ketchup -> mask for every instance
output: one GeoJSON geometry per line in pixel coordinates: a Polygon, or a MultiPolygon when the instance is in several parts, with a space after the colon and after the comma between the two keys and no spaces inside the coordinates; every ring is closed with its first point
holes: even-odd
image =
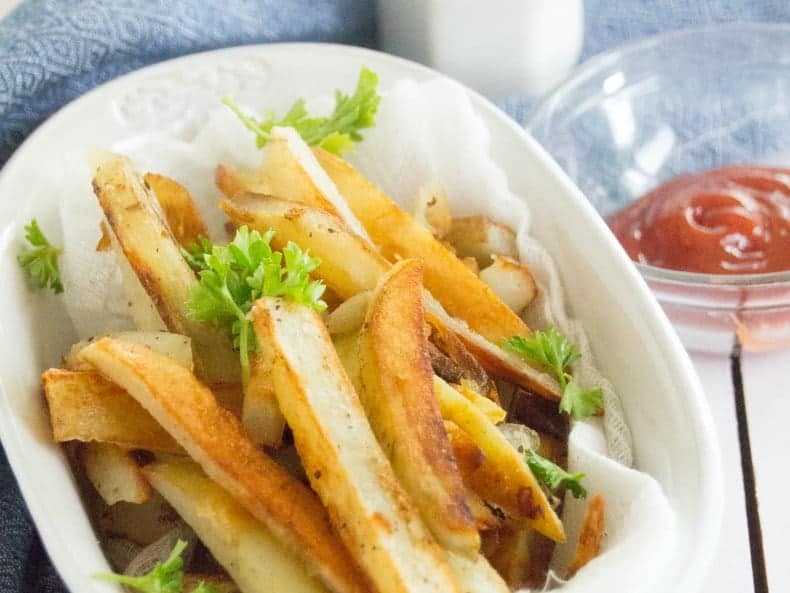
{"type": "Polygon", "coordinates": [[[790,169],[749,166],[730,166],[718,169],[676,177],[661,185],[611,217],[608,221],[612,230],[633,260],[659,267],[691,272],[715,274],[737,274],[762,273],[790,270],[790,169]]]}

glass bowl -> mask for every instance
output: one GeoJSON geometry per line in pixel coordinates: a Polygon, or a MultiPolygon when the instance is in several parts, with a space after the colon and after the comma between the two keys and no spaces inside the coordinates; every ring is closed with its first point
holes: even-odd
{"type": "MultiPolygon", "coordinates": [[[[790,25],[740,24],[664,34],[603,54],[587,62],[547,97],[527,124],[527,130],[546,148],[604,217],[610,215],[673,176],[732,164],[790,166],[790,25]]],[[[746,349],[777,349],[790,347],[790,271],[766,274],[714,275],[682,272],[635,263],[690,350],[728,351],[737,335],[746,349]]]]}

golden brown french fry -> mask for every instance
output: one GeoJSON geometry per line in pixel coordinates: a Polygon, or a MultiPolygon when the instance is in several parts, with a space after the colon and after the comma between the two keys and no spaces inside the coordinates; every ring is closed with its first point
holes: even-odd
{"type": "Polygon", "coordinates": [[[145,466],[142,470],[153,486],[175,509],[217,560],[228,572],[244,593],[268,593],[272,591],[287,591],[297,593],[320,593],[326,591],[319,580],[310,574],[301,558],[293,551],[287,548],[258,520],[254,517],[226,491],[211,479],[192,460],[160,460],[145,466]]]}
{"type": "Polygon", "coordinates": [[[314,148],[314,153],[348,204],[351,210],[362,223],[375,244],[380,247],[384,256],[391,261],[401,258],[420,258],[425,264],[424,281],[426,287],[451,315],[466,321],[471,328],[494,344],[499,345],[512,336],[528,336],[530,331],[523,321],[501,301],[491,289],[486,285],[451,252],[380,190],[342,159],[319,148],[314,148]]]}
{"type": "Polygon", "coordinates": [[[242,423],[253,442],[274,448],[280,446],[285,426],[285,420],[279,407],[272,382],[271,371],[271,361],[259,352],[251,357],[250,368],[250,378],[244,396],[242,412],[242,423]]]}
{"type": "Polygon", "coordinates": [[[239,193],[247,192],[251,192],[263,194],[270,194],[272,193],[262,176],[261,172],[257,170],[246,171],[237,169],[231,165],[219,163],[215,170],[215,183],[221,193],[228,198],[232,198],[239,193]]]}
{"type": "Polygon", "coordinates": [[[515,354],[493,344],[472,330],[463,321],[450,316],[430,294],[426,292],[425,297],[426,318],[433,327],[440,325],[456,335],[489,373],[494,376],[505,379],[549,399],[560,399],[560,392],[558,383],[549,373],[528,364],[515,354]]]}
{"type": "Polygon", "coordinates": [[[339,219],[323,210],[258,194],[238,194],[231,200],[223,200],[219,205],[234,222],[264,232],[269,229],[276,231],[271,241],[274,248],[281,249],[291,240],[305,249],[309,249],[311,255],[320,258],[322,263],[314,273],[344,300],[364,291],[373,289],[380,278],[391,266],[367,241],[356,235],[339,219]]]}
{"type": "Polygon", "coordinates": [[[422,299],[422,264],[417,260],[405,260],[396,264],[382,279],[374,292],[360,338],[360,356],[363,388],[360,397],[374,432],[401,483],[415,502],[425,523],[444,548],[472,557],[479,551],[479,536],[466,503],[464,485],[455,462],[434,391],[434,376],[424,330],[425,324],[422,299]]]}
{"type": "Polygon", "coordinates": [[[49,369],[43,373],[42,380],[47,401],[55,441],[60,442],[75,440],[90,442],[94,441],[110,443],[129,449],[142,449],[172,453],[183,453],[183,449],[174,440],[139,404],[122,389],[93,371],[72,371],[57,369],[49,369]]]}
{"type": "Polygon", "coordinates": [[[192,243],[196,242],[202,237],[208,238],[208,230],[202,215],[187,189],[176,181],[166,176],[149,172],[144,177],[144,183],[152,189],[167,221],[169,227],[178,243],[184,247],[188,247],[192,243]]]}
{"type": "MultiPolygon", "coordinates": [[[[498,424],[504,421],[508,413],[496,403],[490,399],[483,396],[466,384],[465,380],[462,380],[460,384],[451,386],[457,391],[471,402],[494,424],[498,424]]],[[[435,378],[441,380],[438,376],[435,378]]]]}
{"type": "Polygon", "coordinates": [[[365,579],[332,529],[325,511],[317,497],[307,488],[256,447],[246,434],[239,420],[226,410],[219,406],[210,391],[200,383],[194,375],[177,362],[144,346],[105,337],[82,350],[81,356],[107,378],[122,387],[144,407],[179,443],[210,477],[226,490],[288,547],[302,557],[310,570],[319,575],[328,588],[338,593],[361,593],[367,591],[365,579]]]}
{"type": "Polygon", "coordinates": [[[244,394],[242,385],[238,383],[218,383],[209,386],[219,405],[231,412],[235,417],[241,417],[242,413],[244,394]]]}
{"type": "Polygon", "coordinates": [[[325,321],[329,333],[334,336],[358,331],[364,322],[370,302],[372,294],[369,290],[358,294],[346,300],[342,303],[327,316],[325,321]]]}
{"type": "Polygon", "coordinates": [[[567,570],[566,578],[570,580],[583,566],[599,555],[605,530],[605,500],[602,494],[598,493],[591,498],[589,502],[583,518],[578,540],[572,560],[567,570]]]}
{"type": "Polygon", "coordinates": [[[421,521],[418,513],[396,478],[366,419],[362,406],[338,359],[328,333],[319,316],[312,309],[280,299],[264,298],[256,301],[251,314],[259,344],[274,353],[273,377],[278,400],[294,436],[295,443],[311,484],[329,510],[333,523],[351,552],[379,590],[391,593],[415,592],[436,593],[459,591],[443,553],[421,521]]]}
{"type": "Polygon", "coordinates": [[[518,255],[515,232],[505,225],[492,221],[484,215],[475,215],[475,216],[456,218],[452,220],[450,231],[445,238],[453,247],[459,257],[474,257],[482,269],[492,264],[492,257],[497,255],[517,259],[518,255]]]}
{"type": "MultiPolygon", "coordinates": [[[[289,241],[293,241],[323,261],[314,274],[343,299],[348,299],[361,292],[373,289],[391,265],[366,241],[353,233],[338,219],[322,210],[258,194],[237,194],[233,200],[223,200],[220,206],[236,224],[245,225],[261,232],[273,229],[275,234],[272,240],[272,246],[280,250],[289,241]]],[[[427,291],[423,296],[427,318],[433,326],[441,325],[459,337],[470,351],[477,356],[486,368],[495,374],[550,398],[559,398],[559,388],[556,381],[548,374],[525,363],[521,358],[491,343],[473,331],[462,321],[451,317],[427,291]]]]}
{"type": "Polygon", "coordinates": [[[471,558],[460,554],[449,552],[447,555],[449,564],[464,593],[510,593],[510,589],[502,578],[482,554],[478,554],[471,558]]]}
{"type": "Polygon", "coordinates": [[[513,517],[557,542],[565,542],[565,533],[561,522],[528,467],[522,455],[518,453],[480,409],[437,377],[436,392],[443,417],[451,421],[468,434],[484,455],[484,461],[470,474],[464,474],[464,481],[486,500],[496,503],[513,517]]]}
{"type": "Polygon", "coordinates": [[[160,209],[151,191],[147,189],[126,157],[108,154],[98,166],[93,181],[93,188],[117,242],[140,282],[152,299],[163,322],[170,331],[191,336],[197,374],[209,383],[222,382],[237,382],[240,374],[238,356],[233,350],[230,331],[189,319],[186,303],[198,279],[182,256],[179,245],[162,216],[160,209]]]}
{"type": "Polygon", "coordinates": [[[105,502],[110,506],[121,501],[139,504],[143,503],[149,499],[152,493],[151,488],[128,451],[114,444],[93,442],[83,443],[81,450],[81,456],[87,477],[105,502]]]}

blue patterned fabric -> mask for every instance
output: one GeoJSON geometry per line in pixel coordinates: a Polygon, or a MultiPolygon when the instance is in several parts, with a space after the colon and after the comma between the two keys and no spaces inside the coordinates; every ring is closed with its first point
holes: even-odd
{"type": "MultiPolygon", "coordinates": [[[[328,41],[376,47],[374,0],[225,0],[221,3],[183,0],[28,0],[0,22],[0,166],[31,131],[61,106],[99,84],[147,64],[194,52],[232,45],[279,41],[328,41]]],[[[741,20],[760,21],[790,21],[790,4],[785,0],[676,0],[650,3],[633,0],[586,0],[586,33],[583,58],[633,39],[666,30],[741,20]]],[[[65,593],[65,589],[46,557],[3,454],[0,449],[0,593],[65,593]]],[[[534,105],[534,99],[507,97],[498,102],[511,116],[523,122],[534,105]]]]}

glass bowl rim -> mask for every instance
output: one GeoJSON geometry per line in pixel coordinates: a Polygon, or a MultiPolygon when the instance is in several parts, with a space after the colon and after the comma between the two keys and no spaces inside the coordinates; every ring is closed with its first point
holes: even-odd
{"type": "MultiPolygon", "coordinates": [[[[626,58],[652,49],[664,43],[680,39],[710,37],[724,34],[761,33],[784,33],[790,38],[790,23],[750,22],[737,22],[724,24],[715,24],[660,33],[605,51],[591,58],[579,66],[540,101],[524,125],[526,132],[531,133],[538,121],[544,117],[544,112],[552,109],[558,99],[583,82],[590,79],[608,67],[626,58]]],[[[790,284],[790,270],[766,273],[734,274],[710,274],[689,272],[659,267],[634,261],[635,266],[646,279],[690,285],[731,287],[780,285],[784,283],[790,284]]],[[[760,40],[756,34],[755,41],[760,40]]]]}

